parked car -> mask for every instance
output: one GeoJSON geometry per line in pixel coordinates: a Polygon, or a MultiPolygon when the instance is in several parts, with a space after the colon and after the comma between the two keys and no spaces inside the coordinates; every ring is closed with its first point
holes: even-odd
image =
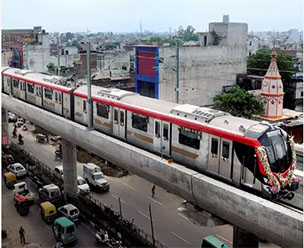
{"type": "Polygon", "coordinates": [[[60,166],[56,166],[54,170],[54,173],[57,178],[64,180],[64,177],[63,174],[64,176],[63,171],[63,165],[58,165],[60,166]]]}
{"type": "Polygon", "coordinates": [[[77,176],[77,182],[78,188],[80,191],[80,193],[89,194],[90,192],[90,188],[86,181],[81,176],[77,176]]]}
{"type": "Polygon", "coordinates": [[[27,171],[21,163],[13,163],[15,164],[11,164],[7,166],[7,171],[11,172],[15,174],[17,178],[19,178],[27,175],[27,171]]]}
{"type": "Polygon", "coordinates": [[[18,117],[16,117],[18,116],[11,112],[8,112],[8,120],[9,124],[11,122],[16,122],[18,117]]]}
{"type": "Polygon", "coordinates": [[[71,204],[68,204],[58,208],[58,214],[59,214],[69,219],[74,222],[78,221],[80,212],[79,211],[75,206],[71,204]]]}
{"type": "Polygon", "coordinates": [[[60,189],[57,185],[53,184],[48,184],[50,185],[45,185],[41,188],[39,190],[39,198],[44,201],[49,201],[55,205],[58,204],[58,206],[61,202],[62,201],[62,197],[60,189]]]}
{"type": "Polygon", "coordinates": [[[23,118],[18,118],[16,124],[18,128],[24,125],[25,121],[23,118]]]}

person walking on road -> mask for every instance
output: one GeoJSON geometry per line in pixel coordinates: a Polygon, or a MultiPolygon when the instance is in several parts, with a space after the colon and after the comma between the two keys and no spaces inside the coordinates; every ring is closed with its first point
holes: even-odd
{"type": "Polygon", "coordinates": [[[155,188],[156,188],[155,184],[154,184],[151,190],[152,192],[152,198],[154,198],[155,194],[155,188]]]}
{"type": "Polygon", "coordinates": [[[25,231],[23,227],[21,225],[19,230],[20,238],[20,242],[24,244],[25,244],[25,231]]]}

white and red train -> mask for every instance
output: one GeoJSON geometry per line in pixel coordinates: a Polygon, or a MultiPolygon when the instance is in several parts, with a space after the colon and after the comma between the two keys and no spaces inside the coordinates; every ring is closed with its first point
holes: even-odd
{"type": "MultiPolygon", "coordinates": [[[[96,130],[115,137],[136,146],[172,159],[192,169],[217,178],[241,188],[258,193],[271,199],[286,198],[291,200],[299,184],[298,180],[294,175],[296,157],[292,140],[285,131],[278,127],[265,122],[261,122],[235,117],[223,112],[207,108],[186,104],[182,105],[141,96],[135,93],[121,90],[92,86],[93,116],[93,125],[96,130]]],[[[50,111],[79,123],[86,125],[88,116],[87,97],[87,86],[71,87],[62,86],[58,77],[45,75],[31,71],[12,68],[2,68],[2,92],[50,111]]]]}

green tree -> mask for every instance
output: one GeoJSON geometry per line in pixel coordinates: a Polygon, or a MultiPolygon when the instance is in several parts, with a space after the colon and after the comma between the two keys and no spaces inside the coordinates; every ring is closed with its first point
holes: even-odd
{"type": "Polygon", "coordinates": [[[51,73],[55,71],[55,67],[54,63],[51,63],[51,62],[47,64],[48,72],[51,73]]]}
{"type": "Polygon", "coordinates": [[[254,115],[261,115],[264,111],[264,106],[261,100],[260,100],[255,96],[253,94],[249,93],[243,89],[238,88],[240,87],[233,86],[228,92],[223,94],[217,95],[213,98],[214,108],[231,114],[234,116],[249,118],[249,119],[254,115]]]}
{"type": "Polygon", "coordinates": [[[183,26],[180,26],[177,32],[178,37],[183,41],[185,42],[188,41],[192,40],[193,41],[198,41],[198,36],[199,35],[195,34],[195,28],[190,25],[189,24],[185,30],[184,31],[183,26]]]}
{"type": "MultiPolygon", "coordinates": [[[[266,73],[272,58],[272,51],[269,49],[260,49],[253,55],[248,58],[247,65],[247,70],[249,74],[264,76],[266,73]]],[[[278,53],[276,57],[277,62],[282,81],[284,85],[288,84],[291,80],[291,76],[295,73],[295,69],[293,60],[291,56],[288,56],[278,53]]]]}

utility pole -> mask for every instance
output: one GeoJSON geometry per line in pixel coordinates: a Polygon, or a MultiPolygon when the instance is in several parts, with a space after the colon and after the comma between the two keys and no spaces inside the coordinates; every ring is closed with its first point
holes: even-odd
{"type": "Polygon", "coordinates": [[[151,229],[152,237],[153,247],[155,247],[155,242],[154,233],[153,222],[152,215],[151,204],[149,204],[149,212],[151,224],[151,229]]]}
{"type": "Polygon", "coordinates": [[[92,130],[92,115],[93,117],[92,108],[91,91],[91,64],[90,43],[88,40],[87,45],[87,79],[88,97],[88,101],[87,99],[88,107],[87,115],[88,125],[88,129],[91,130],[92,130]]]}
{"type": "Polygon", "coordinates": [[[60,75],[60,52],[59,39],[59,35],[58,33],[57,40],[57,61],[58,59],[57,63],[58,61],[57,65],[58,63],[58,69],[57,67],[58,72],[59,73],[57,73],[59,77],[60,75]]]}
{"type": "Polygon", "coordinates": [[[176,103],[179,103],[179,41],[180,40],[176,39],[176,103]]]}

